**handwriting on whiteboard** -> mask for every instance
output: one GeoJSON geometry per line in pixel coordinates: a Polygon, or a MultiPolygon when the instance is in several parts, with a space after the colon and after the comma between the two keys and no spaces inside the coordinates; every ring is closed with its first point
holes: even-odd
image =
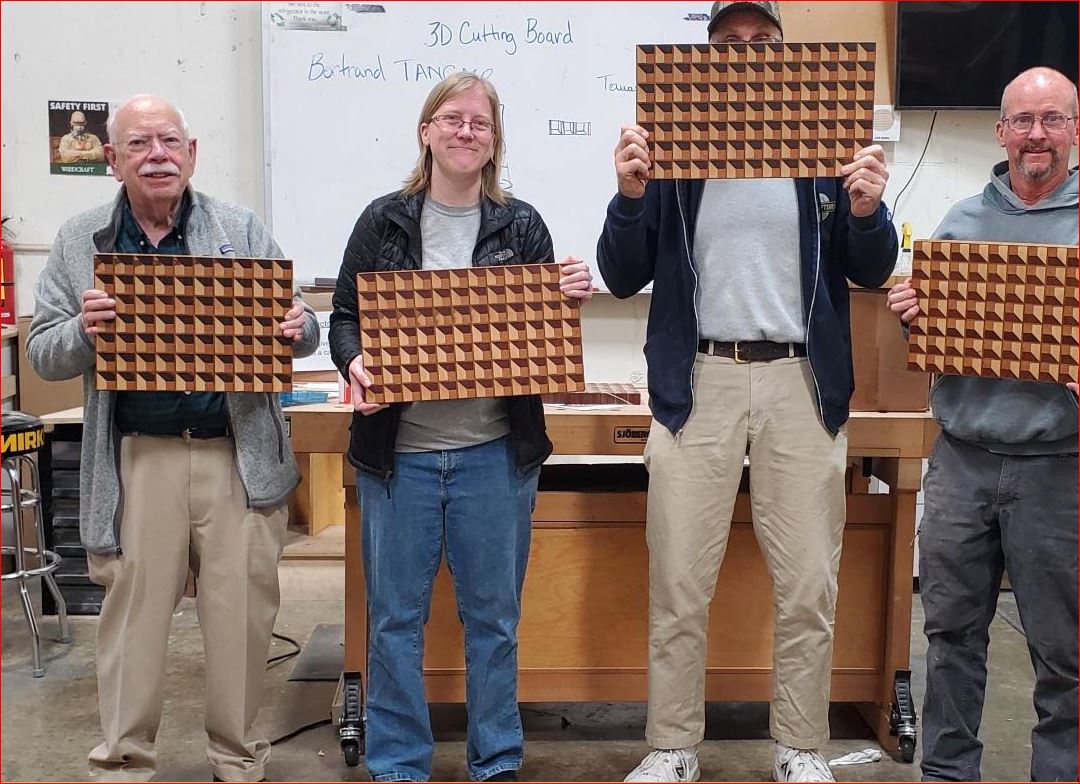
{"type": "Polygon", "coordinates": [[[516,32],[508,26],[493,23],[468,20],[452,25],[442,21],[429,22],[429,37],[425,45],[430,48],[457,45],[467,46],[480,45],[492,45],[500,47],[506,55],[515,55],[519,49],[519,41],[527,45],[569,46],[575,44],[571,21],[560,22],[557,27],[545,27],[535,17],[529,17],[524,20],[522,29],[516,32]]]}

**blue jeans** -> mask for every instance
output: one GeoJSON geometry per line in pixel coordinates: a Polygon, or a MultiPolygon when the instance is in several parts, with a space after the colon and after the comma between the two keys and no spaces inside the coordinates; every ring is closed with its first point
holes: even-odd
{"type": "Polygon", "coordinates": [[[522,766],[523,734],[517,699],[517,633],[539,469],[520,477],[507,437],[479,446],[456,450],[396,455],[396,469],[389,483],[359,472],[358,485],[362,515],[362,542],[369,617],[369,643],[366,715],[367,746],[366,765],[374,781],[428,781],[434,745],[422,674],[424,627],[430,613],[433,583],[445,549],[461,621],[464,626],[468,723],[467,765],[474,781],[522,766]]]}
{"type": "Polygon", "coordinates": [[[1031,734],[1031,781],[1077,781],[1078,707],[1078,601],[1077,455],[1016,457],[995,454],[944,435],[937,441],[924,484],[925,505],[920,534],[920,584],[927,640],[927,685],[923,711],[923,781],[979,781],[982,746],[979,736],[987,674],[987,648],[1003,570],[1008,572],[1035,673],[1034,704],[1037,720],[1031,734]]]}

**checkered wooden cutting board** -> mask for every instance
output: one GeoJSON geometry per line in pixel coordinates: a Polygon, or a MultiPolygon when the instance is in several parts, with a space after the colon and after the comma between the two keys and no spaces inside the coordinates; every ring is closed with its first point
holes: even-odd
{"type": "Polygon", "coordinates": [[[911,368],[930,372],[1061,383],[1078,379],[1080,307],[1077,246],[941,241],[917,241],[914,248],[912,285],[918,293],[922,315],[912,323],[908,362],[911,368]]]}
{"type": "Polygon", "coordinates": [[[390,403],[539,394],[580,390],[585,386],[578,301],[563,296],[559,288],[560,264],[539,264],[358,274],[357,284],[363,364],[374,383],[364,397],[370,403],[390,403]]]}
{"type": "Polygon", "coordinates": [[[574,392],[543,394],[542,399],[545,404],[580,405],[640,405],[642,400],[642,391],[631,384],[617,383],[587,383],[582,391],[574,392]]]}
{"type": "Polygon", "coordinates": [[[96,254],[95,259],[95,285],[116,300],[117,320],[104,323],[96,339],[96,388],[103,391],[278,392],[291,389],[292,343],[281,336],[278,326],[292,305],[292,262],[287,260],[128,254],[96,254]]]}
{"type": "Polygon", "coordinates": [[[836,177],[857,151],[873,142],[875,43],[753,43],[749,44],[638,45],[637,50],[637,122],[649,132],[654,179],[700,179],[836,177]]]}

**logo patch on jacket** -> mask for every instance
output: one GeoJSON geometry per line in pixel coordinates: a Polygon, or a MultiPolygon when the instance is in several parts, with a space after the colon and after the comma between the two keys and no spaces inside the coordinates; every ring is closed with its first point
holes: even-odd
{"type": "Polygon", "coordinates": [[[493,259],[498,262],[504,262],[514,257],[515,253],[512,249],[504,249],[493,253],[493,259]]]}
{"type": "Polygon", "coordinates": [[[837,206],[837,202],[833,200],[826,194],[822,193],[818,193],[819,209],[819,222],[823,222],[832,217],[835,213],[837,206]]]}

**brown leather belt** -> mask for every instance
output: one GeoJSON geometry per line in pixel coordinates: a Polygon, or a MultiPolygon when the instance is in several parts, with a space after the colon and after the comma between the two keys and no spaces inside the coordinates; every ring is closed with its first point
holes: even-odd
{"type": "Polygon", "coordinates": [[[793,343],[778,343],[766,341],[750,341],[722,342],[704,339],[699,341],[698,352],[715,356],[730,358],[739,363],[760,362],[767,362],[782,358],[803,357],[807,356],[805,344],[793,343]]]}

